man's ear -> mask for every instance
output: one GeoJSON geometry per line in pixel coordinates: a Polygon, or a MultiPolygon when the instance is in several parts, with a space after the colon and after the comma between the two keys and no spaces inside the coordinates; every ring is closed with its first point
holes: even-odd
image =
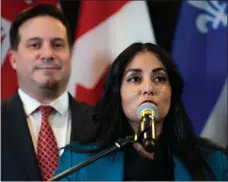
{"type": "Polygon", "coordinates": [[[9,56],[9,60],[11,65],[14,70],[16,70],[16,51],[14,50],[9,50],[9,54],[8,52],[9,56]]]}

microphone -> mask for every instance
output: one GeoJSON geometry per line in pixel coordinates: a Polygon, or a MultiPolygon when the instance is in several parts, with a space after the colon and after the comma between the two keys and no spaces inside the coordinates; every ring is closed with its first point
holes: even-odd
{"type": "Polygon", "coordinates": [[[135,141],[138,141],[144,148],[147,152],[154,152],[156,141],[156,137],[155,120],[158,116],[158,111],[156,106],[152,103],[147,102],[140,105],[137,110],[138,118],[140,119],[140,123],[137,134],[135,136],[135,141]]]}

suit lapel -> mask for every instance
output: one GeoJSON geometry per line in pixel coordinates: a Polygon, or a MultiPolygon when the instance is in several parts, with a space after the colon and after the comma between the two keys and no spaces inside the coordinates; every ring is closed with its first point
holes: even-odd
{"type": "MultiPolygon", "coordinates": [[[[110,181],[116,180],[114,181],[120,181],[124,180],[124,160],[125,156],[124,152],[121,151],[116,153],[116,155],[112,156],[107,156],[102,158],[91,165],[89,165],[81,170],[84,172],[79,173],[79,179],[82,180],[93,180],[97,181],[101,180],[110,181]],[[115,158],[112,157],[116,156],[115,157],[115,158]]],[[[192,180],[191,176],[180,160],[175,156],[173,157],[174,163],[174,180],[177,181],[190,181],[192,180]]],[[[84,154],[89,157],[85,158],[87,159],[91,157],[91,156],[84,154]]]]}
{"type": "MultiPolygon", "coordinates": [[[[79,178],[86,181],[123,181],[124,179],[124,152],[120,151],[119,152],[106,156],[100,159],[93,163],[93,165],[89,165],[82,170],[86,171],[84,172],[79,173],[80,177],[79,178]],[[102,165],[102,170],[101,168],[102,165]]],[[[87,159],[91,157],[91,156],[87,155],[89,156],[87,159]]]]}
{"type": "MultiPolygon", "coordinates": [[[[112,161],[110,157],[105,157],[100,160],[101,162],[94,165],[90,172],[87,173],[90,174],[95,175],[90,178],[90,176],[88,177],[87,175],[87,178],[89,178],[89,180],[92,180],[94,176],[105,176],[103,180],[113,180],[120,181],[124,180],[124,173],[123,175],[124,167],[124,160],[125,156],[124,152],[118,152],[116,156],[117,157],[116,160],[112,161]],[[105,166],[103,170],[102,169],[101,171],[99,166],[105,166]],[[105,174],[107,175],[102,175],[105,174]]],[[[173,157],[174,165],[174,180],[177,181],[191,181],[192,179],[190,174],[181,161],[175,156],[173,157]]]]}
{"type": "Polygon", "coordinates": [[[174,175],[175,181],[191,181],[192,179],[190,174],[181,161],[175,156],[173,157],[174,163],[174,175]]]}
{"type": "Polygon", "coordinates": [[[76,141],[84,142],[90,140],[91,137],[96,130],[95,131],[95,126],[92,120],[92,106],[90,106],[86,104],[77,102],[69,93],[69,99],[71,114],[71,137],[70,142],[78,142],[76,141]]]}
{"type": "Polygon", "coordinates": [[[11,126],[11,131],[8,132],[10,132],[12,137],[10,139],[12,143],[10,144],[14,147],[15,155],[17,155],[19,159],[14,162],[16,163],[20,163],[19,167],[20,166],[24,168],[27,174],[27,176],[29,180],[36,180],[41,179],[39,168],[37,163],[36,156],[33,145],[26,118],[26,117],[21,100],[17,92],[12,98],[11,102],[9,102],[8,109],[8,116],[9,120],[6,122],[10,122],[9,126],[11,126]]]}

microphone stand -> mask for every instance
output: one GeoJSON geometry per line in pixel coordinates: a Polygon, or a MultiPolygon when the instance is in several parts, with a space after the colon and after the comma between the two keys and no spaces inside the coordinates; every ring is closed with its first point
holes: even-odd
{"type": "Polygon", "coordinates": [[[80,169],[93,162],[104,156],[105,156],[110,153],[127,145],[128,144],[135,142],[135,141],[133,136],[127,136],[126,138],[117,140],[114,145],[105,150],[100,152],[87,160],[84,161],[66,170],[50,179],[50,181],[57,181],[80,169]]]}

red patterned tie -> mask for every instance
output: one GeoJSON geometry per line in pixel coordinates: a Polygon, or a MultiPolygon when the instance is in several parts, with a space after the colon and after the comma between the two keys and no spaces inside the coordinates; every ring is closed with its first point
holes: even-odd
{"type": "Polygon", "coordinates": [[[54,173],[58,166],[58,157],[59,157],[58,153],[58,149],[56,140],[52,129],[48,122],[48,118],[51,113],[53,109],[52,107],[48,106],[40,106],[39,109],[41,112],[42,116],[42,120],[41,127],[39,132],[37,150],[37,154],[38,162],[41,172],[42,178],[46,181],[52,177],[53,177],[54,173]]]}

